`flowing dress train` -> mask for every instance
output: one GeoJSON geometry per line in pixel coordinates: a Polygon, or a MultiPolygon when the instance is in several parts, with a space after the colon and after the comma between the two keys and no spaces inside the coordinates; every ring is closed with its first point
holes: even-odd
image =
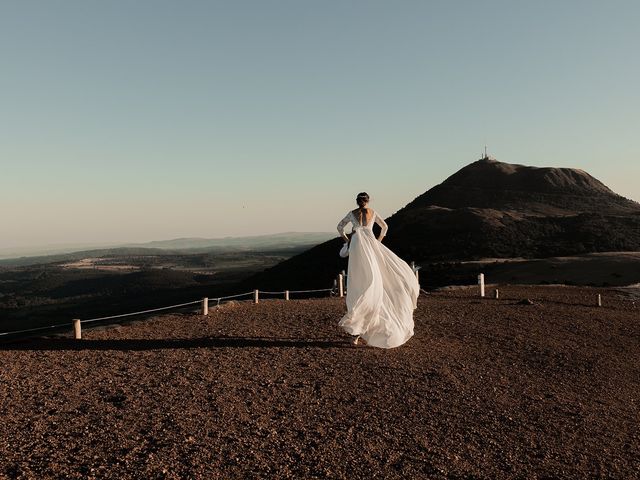
{"type": "Polygon", "coordinates": [[[338,225],[338,231],[342,235],[347,224],[352,223],[354,231],[350,241],[347,277],[346,313],[339,322],[339,326],[352,335],[360,335],[369,345],[382,348],[393,348],[403,344],[414,335],[413,311],[416,307],[420,288],[415,274],[410,266],[374,237],[373,223],[378,223],[382,229],[382,236],[386,234],[388,228],[386,222],[374,211],[369,225],[361,225],[355,214],[350,211],[338,225]]]}

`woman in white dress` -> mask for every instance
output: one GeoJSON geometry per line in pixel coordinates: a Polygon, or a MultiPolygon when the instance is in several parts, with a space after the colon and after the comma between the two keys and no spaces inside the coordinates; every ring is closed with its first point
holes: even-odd
{"type": "Polygon", "coordinates": [[[349,242],[349,238],[344,232],[346,225],[352,222],[353,234],[350,240],[347,279],[347,294],[346,298],[347,312],[338,324],[348,333],[355,336],[354,345],[361,337],[368,345],[383,348],[393,348],[404,344],[414,333],[413,311],[416,307],[420,288],[415,274],[409,265],[381,243],[388,230],[386,222],[372,209],[368,207],[369,195],[362,191],[356,199],[359,209],[348,212],[337,226],[338,231],[345,242],[349,242]],[[377,223],[381,228],[380,238],[376,239],[373,230],[373,223],[377,223]]]}

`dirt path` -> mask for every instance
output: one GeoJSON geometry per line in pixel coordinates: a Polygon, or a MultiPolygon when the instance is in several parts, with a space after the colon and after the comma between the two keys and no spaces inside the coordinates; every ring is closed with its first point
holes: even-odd
{"type": "Polygon", "coordinates": [[[390,351],[353,346],[335,326],[345,307],[339,299],[242,303],[215,310],[206,318],[194,315],[167,315],[135,324],[85,332],[82,342],[51,337],[0,346],[0,478],[199,478],[577,478],[593,477],[632,478],[640,469],[640,307],[612,290],[580,288],[502,286],[500,300],[474,298],[472,290],[442,291],[421,299],[416,315],[416,335],[404,346],[390,351]],[[603,294],[604,308],[594,307],[597,292],[603,294]],[[533,305],[516,304],[521,299],[532,299],[533,305]]]}

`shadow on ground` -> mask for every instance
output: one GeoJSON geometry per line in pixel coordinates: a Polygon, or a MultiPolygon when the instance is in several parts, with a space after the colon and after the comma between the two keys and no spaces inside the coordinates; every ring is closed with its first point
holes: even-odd
{"type": "Polygon", "coordinates": [[[84,350],[108,350],[135,351],[167,349],[214,348],[316,348],[323,349],[353,347],[347,339],[343,340],[313,339],[283,338],[220,337],[202,337],[200,338],[174,339],[118,339],[96,340],[88,339],[78,340],[66,338],[40,338],[13,342],[0,345],[1,350],[48,351],[71,350],[77,351],[84,350]]]}

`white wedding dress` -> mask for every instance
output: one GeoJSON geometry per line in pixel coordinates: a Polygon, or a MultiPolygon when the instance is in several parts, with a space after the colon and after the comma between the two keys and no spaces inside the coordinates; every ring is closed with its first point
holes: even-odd
{"type": "Polygon", "coordinates": [[[354,232],[350,240],[347,279],[347,293],[346,298],[347,312],[338,324],[351,335],[360,335],[369,345],[382,348],[393,348],[403,344],[414,335],[413,311],[416,307],[420,288],[415,274],[409,265],[376,239],[373,230],[373,223],[379,223],[384,237],[388,229],[387,223],[372,209],[373,216],[367,225],[361,225],[357,215],[350,211],[337,226],[338,232],[343,235],[346,224],[352,223],[354,232]]]}

